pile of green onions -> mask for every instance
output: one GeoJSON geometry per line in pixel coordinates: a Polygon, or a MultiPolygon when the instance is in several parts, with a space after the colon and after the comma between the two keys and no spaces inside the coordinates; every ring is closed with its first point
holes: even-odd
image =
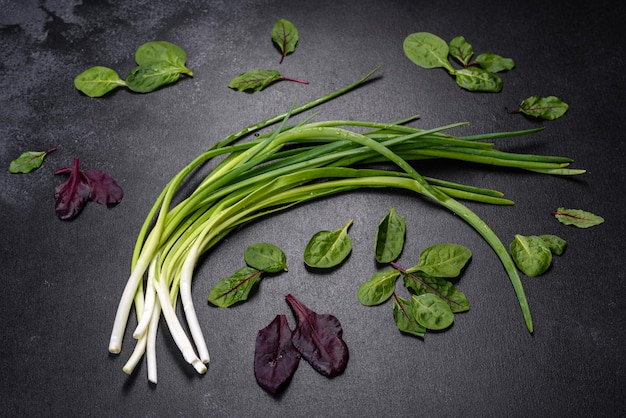
{"type": "Polygon", "coordinates": [[[377,69],[349,86],[239,131],[217,143],[190,163],[167,184],[150,211],[139,234],[133,255],[131,273],[122,295],[116,315],[109,345],[110,353],[120,353],[130,312],[134,303],[138,324],[132,335],[137,341],[133,353],[122,369],[130,375],[145,353],[149,382],[157,383],[155,344],[158,325],[162,314],[184,359],[200,373],[206,373],[210,355],[191,298],[191,282],[198,259],[240,224],[321,197],[361,188],[398,188],[413,191],[434,200],[466,221],[486,240],[500,259],[515,290],[528,331],[533,332],[531,314],[517,270],[504,245],[483,220],[456,199],[462,199],[494,204],[513,204],[496,191],[421,176],[410,163],[422,159],[443,158],[525,169],[542,173],[565,175],[579,174],[585,171],[566,168],[572,159],[562,157],[516,154],[496,150],[487,140],[532,133],[538,130],[486,134],[467,137],[456,137],[443,132],[464,123],[423,130],[405,126],[409,119],[394,123],[382,123],[363,121],[334,121],[312,122],[310,118],[297,125],[288,125],[290,117],[356,88],[370,78],[377,69]],[[177,195],[178,188],[197,172],[197,168],[217,157],[221,158],[191,194],[183,198],[177,195]],[[278,129],[261,134],[244,143],[234,144],[243,136],[280,122],[278,129]],[[187,335],[175,311],[179,296],[191,339],[187,335]],[[366,168],[381,162],[392,162],[388,169],[366,168]],[[172,204],[175,196],[181,203],[172,204]]]}

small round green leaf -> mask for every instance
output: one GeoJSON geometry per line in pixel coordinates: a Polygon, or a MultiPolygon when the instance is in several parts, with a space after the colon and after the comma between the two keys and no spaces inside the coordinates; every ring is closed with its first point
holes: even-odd
{"type": "Polygon", "coordinates": [[[408,35],[404,40],[403,47],[405,54],[412,62],[421,67],[426,69],[437,68],[446,68],[451,74],[455,71],[448,61],[449,48],[448,45],[444,40],[433,34],[426,32],[419,32],[408,35]]]}
{"type": "Polygon", "coordinates": [[[330,268],[339,264],[350,254],[352,247],[352,239],[347,235],[347,230],[353,221],[351,220],[340,229],[333,231],[320,231],[313,236],[307,245],[304,252],[304,261],[308,266],[316,268],[330,268]]]}
{"type": "Polygon", "coordinates": [[[524,236],[516,233],[514,241],[510,245],[510,249],[513,260],[519,269],[525,274],[532,277],[537,276],[543,273],[550,267],[552,260],[552,252],[541,237],[537,236],[524,236]]]}
{"type": "Polygon", "coordinates": [[[282,250],[273,244],[267,243],[256,243],[249,246],[244,253],[244,260],[249,266],[264,272],[273,273],[283,271],[287,271],[286,256],[282,250]]]}

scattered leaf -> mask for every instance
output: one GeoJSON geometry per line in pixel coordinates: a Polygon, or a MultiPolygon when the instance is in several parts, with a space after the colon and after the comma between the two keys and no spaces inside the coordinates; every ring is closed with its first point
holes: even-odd
{"type": "Polygon", "coordinates": [[[570,209],[561,207],[552,213],[556,218],[560,222],[565,225],[572,225],[581,228],[587,228],[598,225],[604,222],[603,218],[590,212],[578,209],[570,209]]]}
{"type": "Polygon", "coordinates": [[[282,76],[281,73],[275,70],[270,70],[256,69],[258,70],[253,70],[242,73],[232,79],[228,86],[230,88],[240,91],[247,91],[249,90],[257,92],[262,90],[271,84],[277,81],[291,81],[303,84],[309,84],[306,81],[282,76]]]}
{"type": "Polygon", "coordinates": [[[541,237],[537,236],[524,236],[516,233],[514,241],[510,245],[510,249],[512,257],[517,267],[525,274],[532,277],[537,276],[543,273],[550,267],[552,260],[552,252],[541,237]]]}
{"type": "Polygon", "coordinates": [[[228,307],[238,302],[246,300],[251,290],[261,275],[262,271],[246,266],[236,271],[233,275],[222,279],[212,288],[209,294],[208,301],[213,304],[219,307],[228,307]]]}
{"type": "Polygon", "coordinates": [[[478,65],[483,69],[489,72],[494,73],[513,69],[515,65],[513,59],[501,57],[500,55],[489,53],[484,53],[479,55],[475,58],[473,62],[478,65]]]}
{"type": "Polygon", "coordinates": [[[304,261],[309,267],[320,268],[329,268],[339,265],[349,255],[352,249],[352,241],[347,232],[353,221],[351,219],[341,228],[334,231],[321,231],[317,233],[311,238],[306,247],[304,253],[304,261]]]}
{"type": "Polygon", "coordinates": [[[280,63],[282,63],[285,57],[289,54],[295,51],[296,45],[299,40],[299,34],[297,28],[289,21],[285,19],[279,19],[272,28],[272,40],[279,48],[282,54],[281,56],[280,63]]]}
{"type": "Polygon", "coordinates": [[[393,269],[388,269],[375,273],[370,280],[361,284],[358,289],[357,295],[360,303],[367,306],[371,306],[381,304],[390,298],[394,292],[396,281],[400,274],[399,270],[393,269]]]}
{"type": "Polygon", "coordinates": [[[110,68],[101,66],[95,66],[86,70],[75,77],[74,80],[75,88],[90,97],[100,97],[118,87],[125,85],[125,81],[121,79],[116,71],[110,68]]]}
{"type": "Polygon", "coordinates": [[[559,98],[555,96],[541,97],[543,96],[532,96],[523,100],[518,109],[511,113],[522,113],[530,116],[547,120],[554,120],[564,115],[568,111],[569,106],[559,98]]]}
{"type": "Polygon", "coordinates": [[[43,163],[44,158],[50,153],[56,150],[56,148],[52,148],[46,151],[28,151],[24,152],[15,160],[11,161],[9,168],[9,173],[28,173],[41,167],[43,163]]]}

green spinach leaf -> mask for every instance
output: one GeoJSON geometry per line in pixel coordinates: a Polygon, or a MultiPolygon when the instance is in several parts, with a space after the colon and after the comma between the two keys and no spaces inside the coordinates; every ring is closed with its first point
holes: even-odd
{"type": "Polygon", "coordinates": [[[545,245],[549,248],[552,253],[559,256],[563,254],[568,243],[563,239],[555,235],[549,234],[545,234],[539,236],[543,241],[545,245]]]}
{"type": "Polygon", "coordinates": [[[89,97],[100,97],[120,86],[124,86],[125,82],[121,79],[116,71],[110,68],[102,66],[94,66],[77,75],[74,79],[74,84],[77,89],[89,97]]]}
{"type": "Polygon", "coordinates": [[[449,51],[450,55],[459,61],[464,67],[468,66],[473,55],[474,54],[472,46],[463,36],[457,36],[450,41],[449,46],[449,51]]]}
{"type": "Polygon", "coordinates": [[[455,71],[456,82],[458,86],[469,91],[492,92],[501,92],[503,84],[501,78],[495,74],[477,67],[470,67],[455,71]]]}
{"type": "Polygon", "coordinates": [[[416,321],[426,328],[432,330],[441,330],[449,327],[454,321],[454,315],[447,303],[437,296],[429,293],[427,293],[420,295],[413,295],[411,300],[413,307],[416,321]]]}
{"type": "Polygon", "coordinates": [[[313,236],[307,245],[304,252],[304,261],[308,266],[316,268],[328,268],[333,267],[341,263],[350,253],[352,249],[352,241],[347,232],[354,220],[351,219],[341,228],[334,231],[320,231],[313,236]]]}
{"type": "Polygon", "coordinates": [[[401,254],[404,244],[406,229],[406,221],[404,217],[397,214],[393,206],[387,215],[381,221],[378,226],[375,239],[375,258],[380,263],[388,263],[395,260],[401,254]]]}
{"type": "Polygon", "coordinates": [[[149,93],[163,86],[176,82],[179,78],[181,73],[179,68],[165,61],[159,61],[140,65],[134,68],[125,79],[126,86],[133,91],[140,93],[149,93]]]}
{"type": "Polygon", "coordinates": [[[412,273],[420,271],[429,276],[445,278],[453,278],[459,276],[460,272],[471,258],[472,254],[470,249],[464,246],[457,244],[445,244],[435,244],[423,250],[419,257],[418,265],[412,268],[406,270],[406,273],[412,273]]]}
{"type": "Polygon", "coordinates": [[[453,286],[453,284],[442,278],[435,277],[410,273],[412,274],[405,274],[403,279],[405,287],[411,290],[417,295],[431,293],[439,297],[448,304],[453,313],[467,312],[470,308],[469,302],[464,294],[453,286]]]}
{"type": "Polygon", "coordinates": [[[509,58],[505,58],[499,55],[490,53],[482,53],[475,58],[473,62],[478,65],[483,69],[489,72],[494,73],[513,69],[515,65],[513,59],[509,58]]]}
{"type": "Polygon", "coordinates": [[[400,331],[420,337],[424,336],[426,332],[426,328],[416,320],[415,309],[414,305],[411,300],[405,299],[394,294],[392,311],[396,326],[400,331]]]}
{"type": "Polygon", "coordinates": [[[446,69],[450,74],[454,74],[455,70],[448,61],[449,48],[447,43],[439,37],[433,34],[426,32],[419,32],[408,35],[405,39],[403,45],[404,52],[408,59],[417,65],[425,69],[440,68],[446,69]]]}
{"type": "Polygon", "coordinates": [[[510,245],[510,249],[513,260],[519,269],[525,274],[532,277],[537,276],[543,273],[550,267],[552,260],[552,252],[541,237],[537,236],[524,236],[516,233],[514,241],[510,245]]]}
{"type": "Polygon", "coordinates": [[[271,273],[276,273],[282,271],[287,271],[286,256],[282,250],[273,244],[267,243],[256,243],[247,247],[244,253],[244,260],[249,266],[261,271],[271,273]]]}
{"type": "Polygon", "coordinates": [[[394,293],[396,281],[401,273],[395,269],[387,269],[376,273],[375,273],[370,280],[361,284],[358,289],[357,295],[360,303],[367,306],[372,306],[380,304],[388,300],[392,295],[394,293]]]}
{"type": "Polygon", "coordinates": [[[165,41],[154,41],[142,44],[135,52],[135,58],[136,62],[139,66],[148,65],[158,62],[168,63],[172,66],[178,69],[180,73],[186,74],[193,77],[192,71],[187,68],[186,65],[187,56],[185,51],[175,44],[165,41]]]}

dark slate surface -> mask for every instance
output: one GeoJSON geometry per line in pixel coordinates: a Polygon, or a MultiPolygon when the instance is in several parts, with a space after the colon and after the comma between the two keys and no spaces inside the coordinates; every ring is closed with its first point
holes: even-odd
{"type": "Polygon", "coordinates": [[[208,416],[212,417],[485,416],[626,416],[624,347],[626,343],[623,225],[624,169],[624,48],[620,38],[625,7],[623,2],[465,1],[135,1],[40,1],[0,2],[0,188],[2,283],[0,362],[0,408],[2,416],[208,416]],[[319,119],[367,119],[391,122],[417,113],[423,117],[414,126],[429,128],[460,121],[472,122],[456,134],[547,127],[540,135],[497,141],[506,150],[572,156],[588,173],[573,180],[445,162],[417,166],[425,174],[498,189],[517,202],[512,208],[470,204],[508,244],[515,234],[560,234],[570,245],[545,276],[523,279],[535,322],[534,335],[527,333],[511,287],[495,255],[473,230],[451,214],[417,197],[394,191],[361,191],[314,202],[240,228],[203,259],[194,282],[195,302],[213,360],[207,374],[200,377],[183,362],[164,326],[158,338],[159,384],[148,384],[144,362],[131,378],[120,370],[131,352],[132,338],[127,334],[121,355],[108,355],[107,344],[116,307],[128,274],[134,241],[145,216],[164,184],[193,157],[229,133],[287,109],[294,99],[304,102],[348,84],[379,65],[384,66],[375,82],[319,108],[319,119]],[[419,339],[401,335],[394,326],[389,305],[366,309],[357,302],[355,289],[377,269],[371,253],[376,224],[392,205],[407,218],[409,234],[401,262],[410,266],[424,247],[443,241],[470,246],[475,256],[458,285],[471,301],[472,311],[458,316],[452,329],[419,339]],[[280,312],[292,318],[283,296],[292,293],[317,312],[334,314],[342,322],[351,357],[344,375],[328,380],[303,362],[287,390],[276,398],[257,387],[251,366],[255,334],[280,312]],[[410,32],[431,31],[447,40],[463,34],[478,52],[493,52],[516,59],[516,69],[503,74],[504,90],[496,95],[462,92],[444,71],[419,69],[403,56],[402,41],[410,32]],[[113,67],[123,75],[132,69],[134,49],[150,40],[169,40],[186,49],[195,76],[145,96],[121,89],[101,99],[89,99],[74,89],[72,77],[94,64],[113,67]],[[216,280],[240,266],[244,247],[259,240],[277,243],[288,254],[289,272],[266,280],[249,302],[228,310],[209,307],[205,299],[216,280]],[[73,222],[55,218],[53,188],[64,179],[53,170],[70,165],[77,155],[85,168],[106,170],[127,192],[121,204],[110,209],[91,203],[73,222]],[[301,254],[312,233],[340,226],[351,217],[354,251],[344,266],[323,274],[306,270],[301,254]],[[273,68],[311,84],[280,83],[253,95],[231,91],[226,85],[237,73],[256,68],[273,68]],[[533,95],[557,95],[572,106],[563,118],[548,123],[508,114],[523,98],[533,95]],[[294,21],[302,36],[296,52],[281,64],[268,35],[278,17],[294,21]],[[549,215],[558,206],[583,208],[605,216],[606,224],[587,230],[562,226],[549,215]],[[58,147],[38,171],[24,175],[8,174],[8,164],[24,150],[41,150],[58,147]]]}

